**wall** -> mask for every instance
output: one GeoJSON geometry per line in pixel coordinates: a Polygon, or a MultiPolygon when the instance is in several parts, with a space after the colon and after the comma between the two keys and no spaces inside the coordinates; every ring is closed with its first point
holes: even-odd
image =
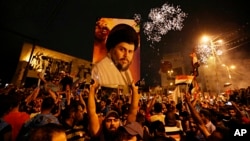
{"type": "Polygon", "coordinates": [[[20,55],[19,62],[15,75],[12,82],[17,85],[20,86],[23,81],[26,77],[33,78],[38,78],[37,73],[41,71],[45,72],[45,74],[55,75],[59,73],[61,71],[69,72],[71,76],[75,79],[77,78],[77,75],[80,69],[84,69],[84,71],[88,71],[90,70],[92,65],[89,61],[65,54],[45,48],[37,45],[33,45],[29,43],[24,43],[23,46],[22,50],[20,55]],[[29,65],[27,66],[28,61],[29,65]]]}

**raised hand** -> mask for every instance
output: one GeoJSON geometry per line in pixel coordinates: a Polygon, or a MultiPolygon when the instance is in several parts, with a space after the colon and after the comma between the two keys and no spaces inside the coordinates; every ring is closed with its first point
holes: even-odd
{"type": "Polygon", "coordinates": [[[185,93],[187,94],[184,94],[185,100],[186,102],[190,102],[191,96],[189,93],[185,93]]]}
{"type": "Polygon", "coordinates": [[[90,91],[92,89],[96,90],[99,86],[99,83],[95,80],[94,79],[91,83],[90,87],[90,91]]]}

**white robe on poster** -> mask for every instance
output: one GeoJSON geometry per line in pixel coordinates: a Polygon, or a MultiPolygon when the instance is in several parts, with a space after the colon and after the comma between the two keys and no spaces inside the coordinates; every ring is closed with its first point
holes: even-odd
{"type": "MultiPolygon", "coordinates": [[[[111,59],[107,56],[93,66],[91,75],[94,80],[98,81],[98,83],[102,86],[108,87],[123,86],[127,89],[130,84],[131,86],[133,79],[131,73],[129,69],[125,71],[119,71],[111,59]]],[[[124,92],[129,92],[124,89],[124,92]]]]}

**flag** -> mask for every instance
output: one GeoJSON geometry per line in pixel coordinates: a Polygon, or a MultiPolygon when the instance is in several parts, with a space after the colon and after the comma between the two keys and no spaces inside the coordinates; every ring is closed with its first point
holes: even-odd
{"type": "Polygon", "coordinates": [[[180,96],[181,97],[180,89],[179,86],[176,86],[175,89],[172,94],[173,101],[175,101],[175,104],[178,104],[178,100],[180,96]]]}
{"type": "Polygon", "coordinates": [[[194,78],[194,76],[188,75],[177,75],[175,79],[175,83],[176,85],[185,84],[191,84],[194,78]]]}
{"type": "Polygon", "coordinates": [[[200,65],[198,61],[198,59],[196,53],[192,52],[194,53],[191,53],[190,55],[192,58],[192,62],[193,72],[192,72],[194,76],[198,76],[199,74],[198,69],[200,65]]]}

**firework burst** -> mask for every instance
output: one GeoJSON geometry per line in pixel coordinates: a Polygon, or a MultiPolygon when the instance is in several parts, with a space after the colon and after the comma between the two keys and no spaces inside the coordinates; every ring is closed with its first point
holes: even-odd
{"type": "Polygon", "coordinates": [[[196,51],[197,55],[199,56],[199,60],[202,64],[206,64],[208,60],[209,57],[212,56],[212,50],[210,46],[206,44],[201,44],[197,46],[196,51]]]}
{"type": "Polygon", "coordinates": [[[198,55],[200,59],[199,59],[202,64],[207,64],[208,60],[210,57],[214,57],[218,59],[219,59],[219,55],[220,57],[223,53],[224,52],[220,49],[222,45],[219,39],[218,41],[214,41],[206,42],[198,44],[198,46],[196,48],[196,52],[198,55]]]}
{"type": "MultiPolygon", "coordinates": [[[[168,31],[173,30],[181,30],[183,27],[183,22],[185,17],[186,19],[187,15],[187,14],[182,11],[178,6],[169,5],[168,3],[164,3],[161,8],[152,8],[148,16],[149,21],[147,21],[144,23],[143,24],[143,31],[148,41],[151,41],[151,43],[159,42],[161,40],[162,36],[168,33],[168,31]]],[[[141,17],[139,14],[135,14],[135,16],[134,17],[136,22],[140,22],[141,21],[141,17]]]]}

